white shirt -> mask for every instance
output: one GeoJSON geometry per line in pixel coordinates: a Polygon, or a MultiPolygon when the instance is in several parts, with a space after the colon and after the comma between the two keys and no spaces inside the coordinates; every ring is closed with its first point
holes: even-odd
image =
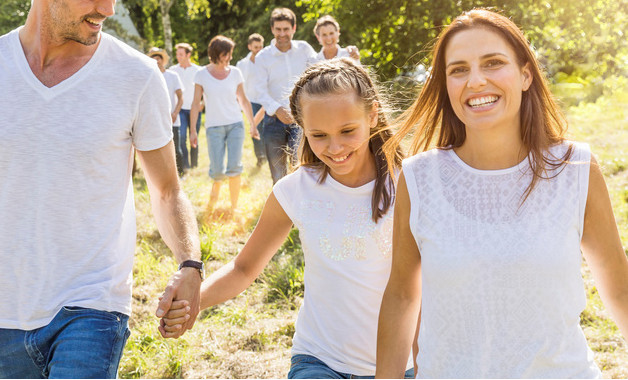
{"type": "Polygon", "coordinates": [[[254,103],[258,103],[258,96],[255,88],[253,63],[250,58],[252,54],[250,51],[249,54],[244,58],[237,62],[236,67],[240,69],[242,73],[244,80],[244,85],[243,83],[245,93],[250,102],[254,103]]]}
{"type": "MultiPolygon", "coordinates": [[[[329,59],[338,58],[342,58],[344,57],[351,58],[350,54],[349,53],[346,48],[341,48],[337,43],[336,45],[337,51],[336,56],[335,56],[329,59]]],[[[322,47],[321,50],[318,52],[316,57],[318,61],[326,60],[322,47]]]]}
{"type": "Polygon", "coordinates": [[[237,87],[243,82],[242,74],[238,68],[230,65],[229,67],[230,71],[225,79],[220,80],[211,75],[206,67],[197,73],[194,80],[195,84],[202,85],[206,106],[205,128],[227,125],[242,121],[242,112],[236,96],[237,87]]]}
{"type": "MultiPolygon", "coordinates": [[[[548,170],[549,180],[540,180],[525,202],[520,204],[531,177],[527,158],[515,167],[501,170],[478,170],[467,165],[451,150],[434,149],[403,160],[403,167],[411,203],[410,226],[421,255],[422,285],[422,312],[419,338],[418,377],[425,378],[593,378],[601,375],[578,322],[587,300],[582,279],[580,247],[588,189],[590,153],[586,144],[574,144],[575,148],[571,163],[558,170],[548,170]]],[[[566,143],[550,148],[553,157],[562,157],[567,147],[566,143]]]]}
{"type": "Polygon", "coordinates": [[[176,72],[179,76],[183,84],[183,102],[182,109],[190,110],[194,99],[194,93],[195,89],[194,84],[194,77],[197,72],[203,69],[202,67],[195,64],[191,63],[190,67],[184,68],[178,64],[170,67],[169,70],[176,72]]]}
{"type": "Polygon", "coordinates": [[[0,38],[0,146],[0,249],[0,328],[30,330],[47,325],[63,306],[77,306],[130,314],[133,257],[135,246],[135,213],[131,176],[133,147],[145,151],[161,148],[172,140],[172,121],[168,111],[170,104],[164,79],[154,60],[104,33],[93,56],[79,71],[53,87],[44,86],[31,71],[23,51],[17,29],[0,38]]]}
{"type": "MultiPolygon", "coordinates": [[[[376,224],[371,217],[371,200],[375,181],[356,188],[344,186],[328,175],[323,183],[318,183],[319,173],[313,169],[301,167],[294,172],[284,177],[274,185],[273,192],[279,203],[298,229],[305,258],[304,278],[305,284],[304,302],[299,312],[295,328],[292,353],[312,355],[336,371],[364,376],[375,375],[377,329],[380,304],[390,273],[391,263],[393,208],[376,224]]],[[[407,368],[411,368],[413,363],[409,360],[407,368]]]]}
{"type": "Polygon", "coordinates": [[[308,66],[316,62],[316,52],[307,42],[303,41],[292,40],[290,50],[283,52],[276,48],[274,42],[260,51],[256,57],[254,75],[255,88],[257,93],[259,102],[264,108],[268,115],[274,115],[276,111],[279,107],[283,107],[289,110],[289,97],[295,83],[308,66]]]}
{"type": "MultiPolygon", "coordinates": [[[[171,101],[170,112],[171,114],[175,108],[178,101],[178,97],[176,94],[176,90],[182,90],[183,86],[177,72],[167,70],[162,73],[166,82],[168,93],[171,101]]],[[[174,128],[180,126],[180,118],[177,114],[177,118],[173,124],[174,128]]]]}

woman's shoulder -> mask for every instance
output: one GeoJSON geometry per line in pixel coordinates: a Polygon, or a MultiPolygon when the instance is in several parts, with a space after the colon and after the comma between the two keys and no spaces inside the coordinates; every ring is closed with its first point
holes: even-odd
{"type": "Polygon", "coordinates": [[[568,162],[590,161],[591,153],[590,147],[588,143],[568,140],[564,140],[549,147],[548,152],[548,158],[551,160],[564,160],[568,162]]]}

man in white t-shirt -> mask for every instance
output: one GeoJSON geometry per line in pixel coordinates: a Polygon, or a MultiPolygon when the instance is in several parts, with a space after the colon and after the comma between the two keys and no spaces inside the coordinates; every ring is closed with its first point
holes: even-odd
{"type": "Polygon", "coordinates": [[[177,169],[180,176],[183,176],[182,154],[179,142],[180,119],[179,115],[183,102],[183,97],[182,92],[183,86],[179,76],[176,72],[166,70],[165,66],[168,64],[169,56],[165,50],[154,47],[149,50],[147,55],[156,60],[159,68],[163,75],[166,82],[169,97],[171,102],[170,105],[170,112],[173,125],[173,139],[177,169]]]}
{"type": "Polygon", "coordinates": [[[296,162],[296,152],[300,138],[300,129],[296,126],[290,113],[289,98],[295,83],[308,66],[316,62],[316,52],[306,41],[292,40],[296,29],[296,16],[289,8],[275,8],[271,14],[271,31],[275,37],[272,43],[260,51],[255,60],[254,69],[254,81],[259,103],[264,107],[266,114],[264,120],[264,131],[262,135],[273,181],[275,183],[287,173],[287,161],[289,157],[296,162]]]}
{"type": "Polygon", "coordinates": [[[249,53],[246,57],[237,62],[236,67],[240,69],[244,77],[244,90],[247,97],[251,103],[252,110],[260,137],[259,139],[252,137],[253,146],[257,161],[257,166],[261,167],[266,160],[264,143],[261,137],[263,134],[263,123],[261,123],[264,114],[264,110],[262,106],[259,102],[255,87],[253,66],[255,62],[255,57],[263,49],[264,37],[257,33],[254,33],[249,36],[247,46],[249,53]]]}
{"type": "Polygon", "coordinates": [[[153,209],[161,235],[182,266],[171,278],[159,309],[168,310],[173,299],[188,301],[194,315],[175,336],[192,327],[198,308],[201,279],[200,245],[194,212],[180,186],[175,165],[169,104],[165,81],[153,60],[101,31],[103,21],[114,13],[115,0],[74,1],[70,0],[33,0],[25,25],[0,37],[0,200],[0,349],[0,378],[115,378],[119,362],[128,334],[128,320],[131,310],[132,267],[135,244],[135,216],[131,172],[133,147],[137,150],[153,201],[153,209]]]}
{"type": "MultiPolygon", "coordinates": [[[[195,90],[194,77],[197,72],[203,68],[191,62],[191,56],[194,48],[189,44],[184,42],[175,45],[177,64],[168,69],[178,74],[183,84],[183,104],[180,113],[180,118],[181,122],[180,129],[180,144],[183,160],[184,171],[198,166],[198,147],[190,145],[189,152],[188,151],[187,141],[190,130],[190,112],[195,90]]],[[[200,113],[195,127],[198,135],[201,123],[201,115],[200,113]]]]}

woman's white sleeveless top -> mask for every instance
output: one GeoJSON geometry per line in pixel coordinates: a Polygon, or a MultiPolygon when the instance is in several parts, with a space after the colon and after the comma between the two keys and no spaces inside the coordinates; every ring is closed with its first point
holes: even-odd
{"type": "Polygon", "coordinates": [[[435,149],[404,160],[403,167],[411,202],[410,226],[421,255],[422,279],[422,315],[419,339],[418,378],[592,378],[601,376],[578,321],[587,302],[582,278],[580,246],[589,178],[590,151],[587,144],[565,143],[550,148],[548,155],[562,157],[569,144],[573,144],[574,152],[569,164],[548,173],[552,179],[539,181],[525,202],[521,203],[532,176],[527,159],[515,167],[501,170],[477,170],[464,163],[453,150],[435,149]]]}

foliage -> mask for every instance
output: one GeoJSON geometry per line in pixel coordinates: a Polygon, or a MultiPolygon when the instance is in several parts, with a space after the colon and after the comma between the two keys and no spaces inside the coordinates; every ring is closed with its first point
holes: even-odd
{"type": "Polygon", "coordinates": [[[20,25],[24,24],[27,15],[31,5],[30,0],[2,0],[0,3],[0,35],[6,34],[20,25]]]}

